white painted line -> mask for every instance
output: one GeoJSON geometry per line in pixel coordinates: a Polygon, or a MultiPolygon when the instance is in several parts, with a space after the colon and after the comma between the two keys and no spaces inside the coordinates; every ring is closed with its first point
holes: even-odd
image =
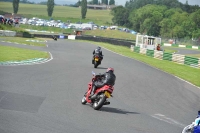
{"type": "Polygon", "coordinates": [[[162,121],[166,122],[170,124],[179,126],[179,127],[183,128],[186,126],[184,124],[180,123],[177,121],[171,118],[164,116],[166,115],[160,114],[155,114],[150,116],[152,116],[152,117],[162,121]]]}

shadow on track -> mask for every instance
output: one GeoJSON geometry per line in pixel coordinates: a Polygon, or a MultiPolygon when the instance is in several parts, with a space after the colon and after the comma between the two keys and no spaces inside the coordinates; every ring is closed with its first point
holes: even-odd
{"type": "Polygon", "coordinates": [[[98,67],[95,69],[106,69],[108,68],[102,67],[98,67]]]}
{"type": "Polygon", "coordinates": [[[107,107],[103,107],[99,110],[103,112],[115,113],[122,114],[141,114],[136,112],[131,112],[124,110],[115,108],[107,107]]]}

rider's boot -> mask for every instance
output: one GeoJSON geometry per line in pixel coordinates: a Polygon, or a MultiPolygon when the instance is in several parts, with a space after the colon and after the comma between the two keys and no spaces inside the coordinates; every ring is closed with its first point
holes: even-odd
{"type": "Polygon", "coordinates": [[[109,105],[110,103],[107,99],[104,103],[104,105],[109,105]]]}

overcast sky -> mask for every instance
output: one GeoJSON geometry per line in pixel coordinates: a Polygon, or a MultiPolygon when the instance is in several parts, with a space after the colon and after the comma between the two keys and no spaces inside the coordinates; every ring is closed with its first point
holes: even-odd
{"type": "MultiPolygon", "coordinates": [[[[53,1],[57,4],[73,4],[79,1],[77,0],[55,0],[53,1]]],[[[188,0],[189,5],[199,5],[200,7],[200,0],[188,0]]],[[[126,1],[130,1],[128,0],[115,0],[116,4],[119,5],[123,5],[124,6],[126,2],[126,1]]],[[[38,3],[36,2],[46,1],[44,0],[27,0],[30,1],[35,2],[38,3]]],[[[186,2],[186,0],[178,0],[181,2],[185,4],[186,2]]],[[[88,0],[86,1],[91,1],[89,0],[88,0]]]]}
{"type": "MultiPolygon", "coordinates": [[[[200,5],[200,0],[188,0],[189,5],[200,5]]],[[[130,1],[128,0],[115,0],[116,4],[119,5],[125,5],[126,1],[130,1]]],[[[185,4],[186,2],[186,0],[179,0],[179,2],[181,2],[185,4]]]]}

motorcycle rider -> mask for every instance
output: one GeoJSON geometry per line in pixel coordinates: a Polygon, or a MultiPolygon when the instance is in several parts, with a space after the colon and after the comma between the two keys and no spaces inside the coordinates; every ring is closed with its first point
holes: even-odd
{"type": "Polygon", "coordinates": [[[92,64],[94,64],[94,57],[95,55],[99,55],[100,59],[103,60],[103,55],[102,54],[101,47],[98,46],[93,52],[93,55],[92,64]]]}
{"type": "Polygon", "coordinates": [[[108,69],[107,67],[106,73],[105,73],[102,75],[96,75],[97,77],[99,76],[101,80],[99,81],[93,81],[93,85],[92,90],[90,96],[91,99],[95,98],[96,96],[97,95],[93,93],[95,92],[97,88],[100,88],[104,86],[105,85],[112,85],[112,87],[115,83],[116,77],[114,73],[114,68],[109,67],[108,69]]]}
{"type": "Polygon", "coordinates": [[[200,111],[198,111],[198,115],[195,120],[190,126],[188,129],[190,129],[191,133],[200,133],[200,111]]]}

